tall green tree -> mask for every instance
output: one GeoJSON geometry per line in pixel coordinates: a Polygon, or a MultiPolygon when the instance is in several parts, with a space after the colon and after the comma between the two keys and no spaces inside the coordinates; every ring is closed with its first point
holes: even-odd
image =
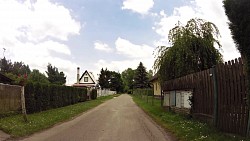
{"type": "Polygon", "coordinates": [[[29,82],[33,82],[46,83],[46,84],[50,83],[48,79],[43,73],[39,72],[39,70],[35,69],[29,74],[31,75],[28,75],[28,80],[29,82]]]}
{"type": "Polygon", "coordinates": [[[54,67],[49,63],[47,67],[47,71],[46,71],[48,78],[49,82],[54,84],[61,85],[65,84],[66,82],[66,78],[63,72],[61,72],[63,71],[59,72],[57,67],[54,66],[54,67]]]}
{"type": "Polygon", "coordinates": [[[109,71],[108,72],[107,67],[104,71],[103,67],[100,72],[99,79],[98,78],[99,85],[100,85],[102,89],[108,89],[109,88],[109,84],[111,75],[109,71]]]}
{"type": "Polygon", "coordinates": [[[0,72],[5,74],[6,73],[11,73],[12,71],[12,64],[11,60],[7,60],[5,57],[1,59],[0,62],[0,72]]]}
{"type": "MultiPolygon", "coordinates": [[[[232,37],[233,38],[237,48],[241,54],[242,57],[245,65],[245,69],[248,75],[247,76],[248,82],[250,82],[250,1],[248,0],[224,0],[223,2],[224,4],[225,12],[230,22],[229,23],[229,27],[231,31],[232,37]]],[[[248,83],[248,100],[250,106],[250,83],[248,83]]]]}
{"type": "Polygon", "coordinates": [[[144,67],[142,62],[140,62],[138,67],[137,68],[135,72],[134,81],[134,87],[137,88],[148,88],[149,86],[148,74],[145,67],[144,67]]]}
{"type": "Polygon", "coordinates": [[[133,85],[134,81],[133,83],[135,72],[136,71],[130,68],[129,68],[125,70],[124,70],[121,75],[122,77],[123,82],[124,86],[124,91],[127,92],[132,89],[133,89],[133,85]]]}
{"type": "Polygon", "coordinates": [[[184,27],[179,22],[177,26],[170,30],[168,37],[171,45],[170,47],[162,46],[158,47],[158,51],[156,55],[157,57],[154,64],[154,70],[158,71],[161,82],[172,79],[192,73],[207,69],[212,67],[218,63],[223,61],[222,56],[219,51],[215,46],[216,44],[220,48],[221,46],[218,40],[219,35],[220,36],[218,28],[213,23],[205,21],[201,19],[190,19],[184,27]]]}
{"type": "Polygon", "coordinates": [[[117,93],[119,93],[123,92],[124,87],[123,82],[121,76],[121,74],[114,71],[111,71],[110,74],[111,74],[109,84],[109,88],[112,90],[117,91],[117,93]]]}

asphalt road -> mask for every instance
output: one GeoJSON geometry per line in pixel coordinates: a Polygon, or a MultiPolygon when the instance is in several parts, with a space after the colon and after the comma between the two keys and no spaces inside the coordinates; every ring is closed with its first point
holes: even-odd
{"type": "Polygon", "coordinates": [[[162,129],[154,122],[133,102],[132,98],[128,95],[125,94],[118,97],[108,101],[93,109],[72,120],[53,127],[42,132],[33,135],[27,138],[23,139],[23,141],[171,141],[171,137],[162,129]]]}

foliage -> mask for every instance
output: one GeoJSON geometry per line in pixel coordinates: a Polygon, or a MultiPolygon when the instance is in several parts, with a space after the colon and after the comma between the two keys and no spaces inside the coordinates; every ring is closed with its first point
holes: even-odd
{"type": "Polygon", "coordinates": [[[222,62],[222,55],[218,52],[220,51],[213,46],[216,44],[220,47],[222,47],[217,39],[220,35],[218,30],[216,26],[211,22],[207,22],[201,19],[192,19],[188,21],[186,26],[181,26],[179,22],[175,28],[171,29],[168,36],[171,47],[162,46],[158,47],[158,51],[156,55],[157,57],[154,64],[154,69],[159,72],[159,77],[162,82],[171,79],[189,74],[210,68],[217,64],[217,63],[222,62]]]}
{"type": "Polygon", "coordinates": [[[137,68],[135,72],[134,81],[134,87],[137,88],[148,88],[149,86],[149,81],[147,76],[148,76],[147,72],[145,67],[144,67],[142,62],[140,62],[138,67],[137,68]]]}
{"type": "Polygon", "coordinates": [[[13,137],[20,137],[29,135],[34,133],[48,128],[51,127],[56,124],[65,121],[67,121],[80,114],[90,109],[95,107],[104,102],[107,100],[111,99],[118,95],[110,95],[112,96],[107,96],[101,97],[95,100],[87,101],[83,103],[79,103],[77,104],[50,110],[45,111],[33,114],[29,114],[28,117],[28,124],[27,122],[23,122],[23,118],[21,114],[13,116],[2,118],[0,118],[0,129],[7,133],[8,133],[13,137]]]}
{"type": "Polygon", "coordinates": [[[122,92],[123,92],[123,82],[121,76],[121,74],[114,71],[111,71],[107,70],[107,68],[104,70],[102,67],[101,72],[99,78],[99,85],[100,85],[102,89],[109,89],[119,92],[117,93],[122,92]]]}
{"type": "Polygon", "coordinates": [[[0,60],[0,66],[1,64],[0,69],[0,71],[3,73],[10,73],[12,70],[12,64],[11,60],[6,60],[5,56],[4,58],[0,60]]]}
{"type": "Polygon", "coordinates": [[[143,96],[141,95],[146,96],[152,96],[154,92],[153,93],[153,89],[150,89],[146,88],[148,89],[134,89],[133,92],[134,95],[138,95],[143,96]]]}
{"type": "Polygon", "coordinates": [[[66,83],[66,78],[63,72],[59,72],[57,67],[54,66],[54,67],[50,64],[48,64],[46,74],[47,72],[49,82],[54,83],[52,84],[62,85],[66,83]]]}
{"type": "Polygon", "coordinates": [[[96,89],[92,89],[90,93],[90,96],[92,100],[96,99],[97,97],[97,90],[96,89]]]}
{"type": "Polygon", "coordinates": [[[129,68],[125,70],[121,73],[122,80],[124,85],[124,91],[127,92],[128,92],[128,91],[133,89],[133,81],[135,72],[136,71],[130,68],[129,68]]]}
{"type": "Polygon", "coordinates": [[[55,108],[61,107],[69,105],[74,104],[80,101],[82,102],[87,100],[87,93],[86,89],[69,87],[66,86],[52,85],[37,83],[28,83],[25,87],[25,101],[27,113],[31,113],[38,112],[50,109],[55,108]]]}
{"type": "MultiPolygon", "coordinates": [[[[242,57],[245,65],[245,69],[248,75],[247,76],[247,80],[250,82],[250,17],[250,4],[249,0],[224,0],[223,2],[224,4],[225,12],[230,22],[229,23],[229,27],[231,31],[232,37],[234,39],[237,48],[241,54],[242,57]]],[[[250,105],[250,83],[249,84],[248,82],[248,101],[250,105]]]]}
{"type": "Polygon", "coordinates": [[[110,85],[108,86],[110,86],[110,90],[117,91],[117,93],[119,93],[123,92],[124,87],[123,82],[121,76],[121,74],[113,71],[111,71],[110,85]]]}
{"type": "Polygon", "coordinates": [[[103,67],[100,72],[99,78],[98,82],[99,80],[99,85],[100,85],[102,89],[108,89],[109,87],[109,82],[111,75],[110,76],[110,71],[107,70],[107,67],[104,71],[103,67]]]}
{"type": "Polygon", "coordinates": [[[150,69],[147,74],[147,76],[149,79],[150,80],[153,76],[153,71],[150,69]]]}
{"type": "Polygon", "coordinates": [[[3,74],[10,73],[11,73],[17,76],[23,75],[26,74],[26,75],[30,74],[31,71],[28,65],[26,65],[22,62],[16,62],[12,63],[11,60],[6,60],[5,56],[4,58],[0,60],[0,72],[5,73],[3,74]]]}
{"type": "Polygon", "coordinates": [[[40,72],[38,71],[40,70],[34,69],[30,74],[28,77],[28,82],[35,82],[44,83],[48,83],[46,84],[50,83],[48,79],[45,75],[40,72]]]}

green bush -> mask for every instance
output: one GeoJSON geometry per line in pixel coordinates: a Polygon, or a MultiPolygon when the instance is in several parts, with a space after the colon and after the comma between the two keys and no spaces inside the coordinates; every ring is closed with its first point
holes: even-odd
{"type": "Polygon", "coordinates": [[[90,95],[91,99],[93,99],[93,100],[97,98],[97,90],[96,89],[92,89],[90,95]]]}
{"type": "MultiPolygon", "coordinates": [[[[25,87],[25,100],[27,113],[33,113],[42,111],[46,110],[65,106],[78,103],[79,102],[83,102],[87,100],[87,90],[84,88],[77,88],[65,86],[60,86],[51,84],[32,83],[28,83],[25,87]]],[[[93,99],[96,99],[97,93],[93,92],[93,99]]]]}
{"type": "Polygon", "coordinates": [[[133,92],[134,95],[141,95],[148,96],[146,95],[150,96],[153,96],[153,89],[134,89],[133,92]]]}

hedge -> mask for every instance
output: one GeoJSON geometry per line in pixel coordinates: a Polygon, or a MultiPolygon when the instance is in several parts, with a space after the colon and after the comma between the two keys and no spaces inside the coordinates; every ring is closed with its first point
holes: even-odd
{"type": "Polygon", "coordinates": [[[25,87],[25,101],[27,113],[33,113],[42,111],[46,110],[65,106],[78,103],[79,102],[83,102],[87,100],[87,89],[83,88],[77,88],[66,86],[51,85],[47,84],[35,83],[28,83],[25,87]]]}

